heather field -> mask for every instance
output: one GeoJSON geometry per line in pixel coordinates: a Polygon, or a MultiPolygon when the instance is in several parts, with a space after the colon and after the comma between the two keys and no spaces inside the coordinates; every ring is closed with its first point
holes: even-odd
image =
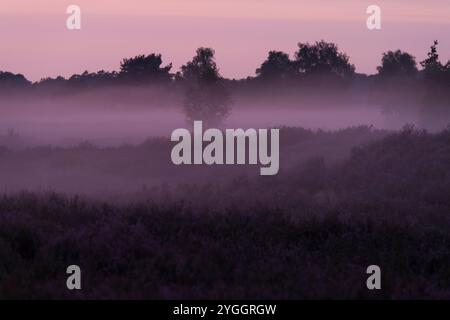
{"type": "Polygon", "coordinates": [[[164,139],[151,139],[141,145],[103,148],[85,144],[74,147],[30,148],[14,150],[5,147],[1,150],[0,172],[3,194],[0,199],[0,298],[61,299],[94,298],[155,299],[300,299],[363,299],[450,298],[450,196],[450,130],[430,133],[407,126],[398,131],[380,131],[366,126],[335,131],[315,131],[297,128],[283,128],[280,133],[281,145],[280,174],[264,178],[247,166],[224,170],[216,167],[176,167],[166,160],[171,144],[164,139]],[[82,268],[83,289],[75,292],[67,290],[65,268],[76,263],[82,268]],[[373,263],[382,268],[382,290],[369,291],[366,287],[366,267],[373,263]]]}

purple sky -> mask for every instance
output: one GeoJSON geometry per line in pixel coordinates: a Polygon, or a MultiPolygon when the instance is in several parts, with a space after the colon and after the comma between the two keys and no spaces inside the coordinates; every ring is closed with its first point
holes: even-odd
{"type": "Polygon", "coordinates": [[[440,40],[439,51],[444,63],[450,58],[450,0],[395,0],[342,0],[338,1],[324,0],[307,1],[297,0],[132,0],[123,1],[75,0],[70,1],[52,0],[0,0],[0,38],[2,42],[0,53],[0,69],[25,74],[30,80],[38,80],[43,77],[61,75],[66,76],[84,71],[117,70],[121,59],[143,53],[162,52],[165,63],[174,63],[174,71],[193,56],[195,49],[200,46],[210,46],[216,49],[217,60],[224,76],[237,78],[252,75],[271,49],[281,50],[294,54],[297,42],[313,41],[322,39],[335,42],[349,55],[358,72],[374,73],[383,52],[390,49],[401,49],[412,53],[419,61],[423,59],[434,39],[440,40]],[[369,31],[366,27],[366,7],[371,4],[380,5],[382,12],[382,31],[369,31]],[[66,29],[66,7],[71,4],[80,5],[82,12],[82,30],[70,31],[66,29]]]}

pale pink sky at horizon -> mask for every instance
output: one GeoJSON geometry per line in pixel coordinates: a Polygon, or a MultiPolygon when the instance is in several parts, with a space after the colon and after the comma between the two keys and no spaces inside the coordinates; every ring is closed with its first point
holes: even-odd
{"type": "Polygon", "coordinates": [[[295,52],[297,42],[311,42],[322,39],[337,43],[343,52],[347,53],[359,72],[374,73],[384,51],[402,49],[415,55],[418,61],[423,60],[434,38],[440,41],[438,49],[444,63],[450,58],[450,0],[395,0],[343,0],[339,1],[323,0],[310,1],[290,0],[131,0],[124,1],[107,0],[0,0],[0,36],[2,43],[0,53],[0,69],[23,74],[31,80],[60,75],[67,76],[85,71],[118,70],[121,58],[154,52],[163,54],[164,63],[173,62],[175,71],[193,56],[195,49],[200,46],[212,46],[216,51],[218,63],[224,76],[239,78],[254,74],[255,70],[266,57],[269,50],[282,50],[291,54],[295,52]],[[66,9],[69,4],[80,5],[82,12],[82,31],[70,31],[65,28],[66,9]],[[366,27],[366,7],[371,4],[380,5],[382,12],[382,31],[369,31],[366,27]]]}

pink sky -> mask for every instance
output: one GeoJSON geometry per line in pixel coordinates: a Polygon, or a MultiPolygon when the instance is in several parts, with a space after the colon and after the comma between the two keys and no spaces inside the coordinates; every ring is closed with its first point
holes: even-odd
{"type": "Polygon", "coordinates": [[[66,76],[84,71],[117,70],[121,59],[143,53],[162,52],[165,63],[174,62],[174,71],[193,56],[195,49],[200,46],[210,46],[216,49],[218,63],[223,74],[228,77],[242,77],[252,75],[271,49],[282,50],[291,54],[295,52],[297,42],[324,40],[336,42],[343,51],[347,52],[359,72],[374,73],[383,52],[390,49],[400,49],[413,53],[419,61],[424,58],[434,38],[440,40],[439,51],[445,63],[450,57],[450,0],[369,0],[317,0],[313,1],[291,0],[133,0],[120,1],[112,0],[0,0],[0,38],[2,42],[0,53],[0,69],[25,74],[30,80],[37,80],[43,77],[61,75],[66,76]],[[65,28],[66,9],[69,4],[80,5],[82,12],[82,31],[70,31],[65,28]],[[369,31],[366,27],[366,7],[371,4],[380,5],[382,12],[382,31],[369,31]]]}

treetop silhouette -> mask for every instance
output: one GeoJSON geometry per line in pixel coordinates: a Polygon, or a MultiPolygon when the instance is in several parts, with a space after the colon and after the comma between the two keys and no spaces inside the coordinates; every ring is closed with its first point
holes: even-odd
{"type": "Polygon", "coordinates": [[[335,75],[341,77],[348,77],[354,74],[355,70],[355,66],[349,62],[349,57],[344,53],[340,52],[336,44],[327,42],[322,40],[313,44],[305,43],[298,43],[299,50],[295,54],[295,64],[298,71],[305,74],[328,75],[335,75]]]}
{"type": "Polygon", "coordinates": [[[396,77],[410,77],[414,76],[418,73],[417,64],[415,58],[410,53],[404,52],[400,50],[390,51],[383,53],[381,66],[377,66],[378,75],[384,79],[396,77]]]}
{"type": "Polygon", "coordinates": [[[199,48],[192,60],[181,67],[181,79],[187,82],[188,87],[185,92],[185,96],[183,104],[184,109],[188,121],[199,120],[203,120],[207,126],[219,125],[230,113],[230,106],[232,102],[231,97],[229,92],[223,83],[223,79],[219,72],[214,56],[215,52],[210,48],[199,48]]]}
{"type": "Polygon", "coordinates": [[[153,53],[149,55],[139,55],[133,58],[125,59],[121,62],[120,66],[119,79],[127,81],[136,82],[148,82],[150,81],[155,82],[166,81],[170,81],[172,77],[170,71],[172,68],[172,64],[162,67],[162,59],[161,54],[155,54],[153,53]]]}

